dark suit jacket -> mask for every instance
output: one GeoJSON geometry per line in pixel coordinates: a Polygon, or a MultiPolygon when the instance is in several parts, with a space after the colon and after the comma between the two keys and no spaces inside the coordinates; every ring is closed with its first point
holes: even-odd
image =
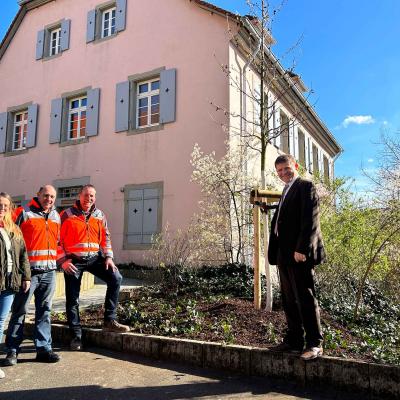
{"type": "Polygon", "coordinates": [[[307,256],[306,264],[317,265],[324,261],[325,254],[320,227],[319,214],[319,201],[314,184],[310,181],[298,177],[293,183],[282,204],[279,216],[279,220],[277,220],[278,211],[275,211],[271,224],[271,229],[270,240],[268,250],[268,258],[271,265],[286,265],[295,263],[294,258],[294,252],[299,252],[307,256]],[[278,237],[274,232],[276,223],[278,226],[278,237]]]}

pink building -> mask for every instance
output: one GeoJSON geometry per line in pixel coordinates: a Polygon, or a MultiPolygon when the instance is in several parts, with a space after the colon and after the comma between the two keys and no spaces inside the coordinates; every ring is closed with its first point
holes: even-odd
{"type": "MultiPolygon", "coordinates": [[[[82,184],[91,183],[97,187],[97,204],[108,217],[117,262],[143,262],[143,256],[150,247],[152,235],[160,231],[167,221],[172,229],[186,226],[196,209],[200,193],[198,187],[190,182],[191,172],[190,155],[196,142],[206,152],[215,150],[218,155],[224,154],[227,135],[210,115],[214,112],[210,102],[235,109],[235,97],[226,75],[221,72],[220,63],[230,65],[240,52],[234,45],[227,28],[227,20],[239,32],[247,29],[242,19],[201,0],[110,0],[21,0],[19,11],[0,46],[0,190],[9,192],[18,203],[29,200],[44,183],[52,183],[58,190],[58,206],[64,207],[72,203],[82,184]]],[[[340,147],[312,109],[307,126],[300,126],[271,148],[271,152],[290,151],[298,155],[312,172],[317,166],[324,174],[332,176],[334,158],[340,151],[340,147]]],[[[279,113],[290,114],[290,108],[283,104],[279,113]]],[[[293,96],[302,96],[297,86],[293,86],[293,96]]]]}

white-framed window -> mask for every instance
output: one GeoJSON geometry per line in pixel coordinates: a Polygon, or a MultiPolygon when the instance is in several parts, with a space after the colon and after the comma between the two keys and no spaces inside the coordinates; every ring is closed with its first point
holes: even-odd
{"type": "Polygon", "coordinates": [[[72,206],[78,198],[79,195],[83,185],[76,185],[78,186],[73,186],[59,187],[57,190],[57,209],[59,212],[67,208],[72,206]]]}
{"type": "Polygon", "coordinates": [[[13,137],[12,144],[12,151],[18,150],[22,150],[26,148],[26,141],[28,126],[28,110],[23,110],[25,111],[15,113],[14,116],[13,137]]]}
{"type": "Polygon", "coordinates": [[[25,195],[21,195],[17,196],[12,196],[12,201],[14,205],[15,210],[16,209],[24,204],[26,204],[25,197],[25,195]]]}
{"type": "Polygon", "coordinates": [[[68,124],[68,140],[73,140],[82,138],[86,136],[86,117],[87,97],[83,95],[82,97],[70,99],[69,101],[68,124]]]}
{"type": "Polygon", "coordinates": [[[81,186],[62,187],[58,188],[58,196],[59,198],[68,199],[76,199],[80,193],[82,186],[80,185],[81,186]]]}
{"type": "Polygon", "coordinates": [[[53,56],[60,53],[61,51],[61,27],[59,27],[49,31],[49,56],[53,56]]]}
{"type": "Polygon", "coordinates": [[[160,77],[146,81],[140,82],[137,85],[137,100],[136,107],[137,111],[136,120],[136,126],[140,128],[152,126],[159,124],[160,116],[160,77]]]}
{"type": "Polygon", "coordinates": [[[70,36],[71,20],[67,19],[64,19],[59,22],[49,25],[37,32],[36,49],[36,60],[46,59],[46,58],[55,56],[69,49],[70,41],[70,36]]]}
{"type": "Polygon", "coordinates": [[[116,32],[116,7],[112,7],[102,11],[101,37],[104,38],[115,34],[116,32]]]}

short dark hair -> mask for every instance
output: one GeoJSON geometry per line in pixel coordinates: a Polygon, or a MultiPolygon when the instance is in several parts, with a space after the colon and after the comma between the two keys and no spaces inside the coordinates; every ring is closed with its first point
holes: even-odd
{"type": "Polygon", "coordinates": [[[94,189],[95,190],[96,190],[95,186],[91,184],[87,184],[83,186],[82,187],[79,193],[82,193],[85,189],[90,188],[94,189]]]}
{"type": "Polygon", "coordinates": [[[275,166],[279,164],[288,163],[292,163],[296,164],[296,160],[295,159],[292,155],[288,154],[284,154],[277,157],[275,161],[275,166]]]}

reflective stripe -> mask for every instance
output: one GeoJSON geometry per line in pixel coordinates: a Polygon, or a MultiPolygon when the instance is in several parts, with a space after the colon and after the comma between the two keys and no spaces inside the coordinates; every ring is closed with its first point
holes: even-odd
{"type": "Polygon", "coordinates": [[[41,255],[37,256],[32,256],[28,257],[30,262],[38,261],[40,260],[44,261],[49,260],[49,261],[58,259],[57,258],[57,256],[50,256],[44,255],[41,255]]]}
{"type": "MultiPolygon", "coordinates": [[[[27,219],[44,219],[43,215],[40,214],[33,211],[26,211],[25,209],[25,214],[24,218],[25,222],[27,219]]],[[[51,221],[58,224],[60,223],[59,215],[54,213],[55,212],[50,212],[49,216],[47,217],[47,221],[51,221]]]]}
{"type": "Polygon", "coordinates": [[[86,248],[84,247],[93,248],[97,248],[97,249],[99,248],[99,244],[97,243],[77,243],[79,244],[74,244],[74,248],[86,248]]]}
{"type": "Polygon", "coordinates": [[[46,260],[46,262],[40,261],[35,261],[30,263],[30,264],[32,268],[39,267],[43,267],[47,269],[48,268],[55,268],[56,266],[56,261],[54,260],[46,260]]]}
{"type": "Polygon", "coordinates": [[[81,251],[92,252],[97,252],[99,251],[99,247],[69,247],[71,248],[67,248],[66,251],[68,253],[73,253],[81,251]]]}
{"type": "Polygon", "coordinates": [[[44,255],[55,256],[57,255],[57,251],[56,250],[52,250],[48,249],[50,250],[34,250],[28,251],[28,255],[29,257],[34,256],[39,256],[44,255]]]}
{"type": "Polygon", "coordinates": [[[43,216],[30,211],[26,211],[26,216],[30,219],[43,219],[43,216]]]}
{"type": "Polygon", "coordinates": [[[71,254],[78,257],[85,257],[85,258],[87,257],[94,256],[98,254],[98,252],[91,252],[87,251],[89,252],[73,252],[69,253],[71,254]]]}
{"type": "Polygon", "coordinates": [[[65,260],[66,254],[63,249],[62,246],[58,246],[57,253],[57,259],[59,262],[63,262],[65,260]]]}

